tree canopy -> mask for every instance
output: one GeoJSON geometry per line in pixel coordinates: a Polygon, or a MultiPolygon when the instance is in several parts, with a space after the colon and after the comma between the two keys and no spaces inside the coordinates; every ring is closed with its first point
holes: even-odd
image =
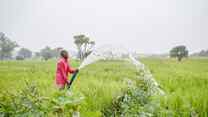
{"type": "Polygon", "coordinates": [[[59,56],[59,52],[61,48],[55,48],[53,49],[48,46],[47,46],[41,50],[40,53],[36,52],[36,56],[40,56],[45,60],[47,60],[53,58],[58,58],[59,56]]]}
{"type": "Polygon", "coordinates": [[[32,51],[28,50],[30,49],[25,48],[21,48],[18,52],[18,53],[17,57],[20,58],[26,59],[27,58],[31,58],[32,56],[32,51]]]}
{"type": "Polygon", "coordinates": [[[18,47],[17,43],[16,42],[9,39],[4,33],[0,32],[0,60],[11,59],[12,57],[12,53],[15,48],[18,47]]]}
{"type": "Polygon", "coordinates": [[[177,58],[179,62],[180,61],[185,57],[188,57],[188,51],[186,47],[187,46],[181,45],[179,46],[177,46],[171,49],[170,52],[170,57],[177,58]]]}
{"type": "Polygon", "coordinates": [[[78,51],[78,57],[81,61],[82,60],[88,56],[92,51],[92,49],[95,45],[95,41],[91,41],[90,38],[82,34],[74,36],[74,43],[76,44],[78,51]]]}

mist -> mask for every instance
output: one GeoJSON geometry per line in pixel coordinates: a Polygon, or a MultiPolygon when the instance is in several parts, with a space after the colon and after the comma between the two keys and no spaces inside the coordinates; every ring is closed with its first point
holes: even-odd
{"type": "Polygon", "coordinates": [[[208,32],[207,34],[208,26],[208,1],[204,0],[127,0],[107,0],[103,1],[97,0],[90,0],[86,1],[80,0],[64,0],[60,1],[56,0],[20,0],[0,0],[0,32],[4,32],[9,38],[15,41],[24,47],[37,51],[46,46],[47,45],[53,47],[63,47],[70,50],[75,50],[76,48],[74,42],[73,36],[79,34],[84,34],[86,35],[96,42],[96,46],[107,44],[114,45],[122,45],[130,50],[139,52],[140,53],[167,53],[173,46],[180,45],[186,45],[191,52],[199,51],[208,48],[208,32]]]}

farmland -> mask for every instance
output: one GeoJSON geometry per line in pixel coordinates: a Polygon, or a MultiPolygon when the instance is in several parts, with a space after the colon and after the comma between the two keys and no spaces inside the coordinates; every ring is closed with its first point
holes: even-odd
{"type": "Polygon", "coordinates": [[[161,100],[161,106],[170,110],[170,113],[173,113],[177,115],[181,115],[185,116],[191,113],[192,113],[193,117],[194,115],[198,115],[202,117],[207,117],[208,115],[208,82],[208,59],[191,59],[185,60],[181,63],[176,61],[172,59],[166,60],[157,59],[153,59],[149,58],[150,59],[143,59],[142,62],[146,64],[145,65],[149,67],[150,70],[158,82],[161,86],[163,90],[165,90],[167,96],[163,97],[161,100]]]}
{"type": "MultiPolygon", "coordinates": [[[[208,66],[208,59],[191,59],[185,60],[180,63],[175,60],[169,59],[159,59],[147,58],[141,60],[150,70],[163,90],[165,91],[166,95],[159,97],[160,107],[156,109],[153,113],[157,116],[199,116],[208,116],[208,66]]],[[[80,70],[80,72],[77,78],[72,87],[73,94],[79,94],[83,95],[84,99],[80,102],[79,107],[80,112],[81,116],[88,117],[98,117],[103,115],[103,111],[105,111],[105,108],[115,108],[111,106],[113,101],[118,97],[123,95],[128,89],[128,84],[125,80],[130,80],[139,84],[141,83],[135,78],[140,74],[138,73],[133,65],[127,62],[123,61],[99,61],[84,68],[80,70]]],[[[54,98],[54,94],[61,91],[57,90],[54,82],[54,78],[55,74],[56,64],[55,60],[50,60],[46,62],[42,61],[32,60],[26,61],[4,61],[0,62],[0,93],[3,98],[6,91],[13,94],[18,94],[19,91],[24,90],[26,86],[27,81],[29,85],[35,83],[41,95],[50,99],[54,98]]],[[[131,104],[131,112],[137,111],[139,107],[136,105],[132,106],[131,104]],[[137,108],[134,111],[133,108],[137,108]]],[[[77,67],[80,65],[79,61],[72,61],[72,66],[77,67]]],[[[49,116],[55,116],[49,109],[49,116]]],[[[135,101],[129,100],[133,102],[135,101]]]]}
{"type": "MultiPolygon", "coordinates": [[[[127,86],[124,82],[125,78],[135,79],[135,71],[133,66],[125,62],[120,61],[106,62],[102,61],[95,64],[90,65],[86,68],[82,69],[77,79],[74,83],[72,90],[73,93],[80,92],[84,95],[85,99],[84,103],[81,104],[81,114],[87,116],[93,115],[94,116],[100,116],[102,108],[106,105],[111,103],[112,99],[121,94],[123,89],[124,91],[127,86]]],[[[6,90],[10,92],[14,93],[21,89],[25,88],[25,81],[28,81],[29,83],[36,82],[38,86],[40,93],[45,96],[50,97],[54,94],[53,93],[58,91],[55,85],[54,80],[56,64],[54,60],[45,62],[41,61],[7,61],[1,62],[0,76],[1,92],[5,92],[6,90]]],[[[79,64],[79,62],[73,61],[71,66],[77,67],[79,64]]]]}

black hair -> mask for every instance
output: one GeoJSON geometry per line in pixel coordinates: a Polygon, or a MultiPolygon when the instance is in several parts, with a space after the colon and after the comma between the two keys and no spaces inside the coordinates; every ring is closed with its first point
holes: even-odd
{"type": "Polygon", "coordinates": [[[61,50],[60,52],[60,56],[63,57],[67,54],[69,53],[65,50],[61,50]]]}

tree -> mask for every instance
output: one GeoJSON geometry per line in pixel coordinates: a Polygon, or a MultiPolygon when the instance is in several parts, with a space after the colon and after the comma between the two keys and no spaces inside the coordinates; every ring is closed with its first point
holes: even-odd
{"type": "Polygon", "coordinates": [[[208,56],[208,50],[203,50],[199,52],[198,55],[199,56],[208,56]]]}
{"type": "Polygon", "coordinates": [[[20,59],[22,57],[24,59],[33,57],[32,56],[32,51],[28,50],[30,49],[25,48],[21,48],[18,52],[18,55],[17,55],[20,59]]]}
{"type": "Polygon", "coordinates": [[[25,59],[21,56],[16,56],[16,60],[23,60],[25,59]]]}
{"type": "Polygon", "coordinates": [[[11,59],[12,57],[12,51],[17,47],[18,47],[17,43],[13,41],[11,41],[7,36],[6,37],[4,33],[0,32],[0,60],[11,59]]]}
{"type": "Polygon", "coordinates": [[[35,55],[33,55],[37,58],[40,58],[41,56],[40,52],[35,52],[35,55]]]}
{"type": "Polygon", "coordinates": [[[177,46],[171,49],[170,52],[170,57],[177,58],[179,62],[180,61],[185,57],[188,57],[188,51],[186,47],[187,46],[181,45],[179,46],[177,46]]]}
{"type": "Polygon", "coordinates": [[[88,56],[92,51],[93,46],[94,48],[95,42],[94,41],[90,41],[90,38],[85,36],[86,35],[81,34],[79,35],[74,36],[74,43],[76,44],[78,51],[78,57],[81,61],[82,60],[88,56]]]}
{"type": "Polygon", "coordinates": [[[191,56],[200,57],[208,57],[208,50],[200,50],[202,51],[191,54],[191,56]]]}
{"type": "Polygon", "coordinates": [[[53,51],[50,47],[46,46],[45,48],[40,51],[40,55],[42,56],[44,60],[46,60],[50,59],[54,57],[53,52],[53,51]]]}
{"type": "Polygon", "coordinates": [[[82,59],[82,49],[81,48],[84,43],[84,41],[83,41],[85,37],[85,35],[78,35],[74,36],[74,43],[76,44],[78,51],[78,58],[82,59]]]}
{"type": "Polygon", "coordinates": [[[35,55],[37,58],[40,57],[41,57],[45,60],[47,60],[53,58],[58,58],[60,55],[60,50],[64,49],[60,47],[56,48],[53,49],[47,46],[39,52],[36,52],[35,55]]]}
{"type": "Polygon", "coordinates": [[[53,55],[53,57],[58,58],[60,55],[60,51],[64,49],[61,47],[56,47],[58,48],[54,48],[52,51],[53,55]]]}

